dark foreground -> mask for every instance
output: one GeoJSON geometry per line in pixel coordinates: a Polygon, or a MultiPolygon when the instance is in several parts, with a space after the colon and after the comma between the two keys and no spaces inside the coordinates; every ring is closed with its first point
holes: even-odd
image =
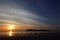
{"type": "Polygon", "coordinates": [[[20,36],[19,34],[14,36],[8,37],[3,37],[5,36],[0,37],[0,40],[60,40],[60,32],[56,32],[58,33],[37,33],[31,34],[33,33],[27,34],[24,36],[20,36]]]}

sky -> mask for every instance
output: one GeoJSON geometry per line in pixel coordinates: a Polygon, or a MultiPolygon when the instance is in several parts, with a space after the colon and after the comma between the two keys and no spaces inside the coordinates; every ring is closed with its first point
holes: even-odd
{"type": "Polygon", "coordinates": [[[44,29],[55,30],[59,30],[60,26],[60,1],[58,0],[0,0],[0,30],[5,29],[6,31],[6,27],[9,27],[6,25],[14,24],[12,25],[16,25],[15,28],[15,30],[20,30],[33,29],[44,29]]]}

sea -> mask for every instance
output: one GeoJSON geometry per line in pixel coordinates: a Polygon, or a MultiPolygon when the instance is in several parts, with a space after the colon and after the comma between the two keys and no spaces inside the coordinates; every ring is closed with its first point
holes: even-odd
{"type": "Polygon", "coordinates": [[[16,32],[11,31],[7,32],[0,32],[0,39],[2,40],[3,39],[6,40],[7,38],[7,40],[11,38],[11,39],[16,40],[14,39],[18,40],[22,40],[20,39],[25,40],[60,40],[60,32],[56,32],[44,31],[22,31],[16,32]],[[4,39],[4,38],[5,38],[6,39],[4,39]]]}

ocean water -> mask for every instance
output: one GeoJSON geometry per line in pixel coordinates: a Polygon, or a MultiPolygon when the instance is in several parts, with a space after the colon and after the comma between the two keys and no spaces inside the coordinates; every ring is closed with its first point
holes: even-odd
{"type": "Polygon", "coordinates": [[[44,32],[32,31],[24,31],[16,32],[10,31],[8,32],[0,32],[0,37],[4,37],[13,36],[39,36],[43,34],[49,34],[51,32],[44,32]]]}
{"type": "Polygon", "coordinates": [[[8,32],[0,32],[0,40],[60,40],[60,32],[52,32],[48,31],[50,32],[44,31],[24,31],[16,32],[10,31],[8,32]]]}

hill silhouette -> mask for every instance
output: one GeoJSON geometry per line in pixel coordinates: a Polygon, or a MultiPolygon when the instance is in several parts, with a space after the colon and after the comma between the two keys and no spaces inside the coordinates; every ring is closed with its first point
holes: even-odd
{"type": "Polygon", "coordinates": [[[51,30],[41,30],[29,29],[25,30],[28,31],[53,31],[51,30]]]}

